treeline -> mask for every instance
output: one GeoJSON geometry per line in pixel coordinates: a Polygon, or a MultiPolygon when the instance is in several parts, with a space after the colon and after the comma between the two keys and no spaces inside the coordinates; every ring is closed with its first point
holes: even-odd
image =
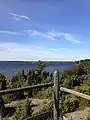
{"type": "MultiPolygon", "coordinates": [[[[35,69],[29,70],[28,70],[26,74],[24,70],[20,71],[15,75],[10,78],[7,79],[3,74],[0,74],[0,90],[3,90],[17,88],[26,87],[26,86],[38,84],[42,83],[49,82],[53,81],[53,77],[52,73],[47,72],[44,70],[46,66],[46,63],[41,61],[38,61],[37,63],[37,67],[35,69]]],[[[24,92],[19,92],[16,94],[17,93],[9,95],[5,95],[3,98],[5,102],[9,102],[13,100],[16,100],[25,98],[24,92]]],[[[32,97],[36,95],[38,91],[41,91],[39,90],[33,90],[33,96],[31,94],[31,98],[32,97]]],[[[30,98],[30,95],[29,96],[30,98]]]]}

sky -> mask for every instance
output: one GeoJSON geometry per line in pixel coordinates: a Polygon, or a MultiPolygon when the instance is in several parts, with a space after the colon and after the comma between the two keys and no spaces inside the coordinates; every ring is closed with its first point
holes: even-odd
{"type": "Polygon", "coordinates": [[[90,58],[90,0],[0,0],[0,61],[27,61],[38,60],[59,61],[73,61],[82,59],[86,59],[90,58]]]}

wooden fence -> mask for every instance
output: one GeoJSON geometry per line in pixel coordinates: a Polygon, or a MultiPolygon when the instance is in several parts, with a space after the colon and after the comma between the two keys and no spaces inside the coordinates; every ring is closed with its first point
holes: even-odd
{"type": "MultiPolygon", "coordinates": [[[[54,103],[53,101],[54,108],[52,112],[53,112],[53,119],[55,120],[59,120],[59,116],[61,120],[63,120],[64,117],[61,115],[61,111],[59,109],[59,99],[60,101],[59,91],[61,91],[69,93],[79,97],[86,98],[84,99],[90,100],[90,96],[85,94],[74,91],[63,87],[59,87],[59,79],[60,81],[59,76],[59,72],[57,69],[54,73],[54,77],[53,75],[54,79],[54,82],[52,83],[48,83],[36,85],[28,86],[23,88],[19,88],[7,90],[2,90],[0,91],[0,95],[11,94],[24,91],[28,91],[33,89],[42,88],[53,87],[54,91],[54,99],[53,97],[54,103]]],[[[42,113],[39,115],[28,118],[26,119],[29,120],[42,120],[44,117],[46,119],[49,115],[51,111],[46,111],[48,112],[42,113]]]]}
{"type": "MultiPolygon", "coordinates": [[[[58,117],[59,113],[58,115],[59,105],[59,84],[58,83],[59,79],[58,75],[59,77],[59,72],[55,71],[54,76],[54,83],[52,82],[53,83],[48,83],[36,85],[29,86],[22,88],[17,88],[13,89],[3,90],[0,91],[0,95],[4,95],[7,94],[5,95],[9,94],[13,94],[14,93],[28,91],[33,89],[42,88],[53,87],[54,89],[54,120],[58,120],[59,116],[58,117]]],[[[32,117],[26,119],[28,120],[39,120],[45,118],[47,118],[52,111],[47,111],[49,112],[42,113],[39,115],[32,117]]]]}

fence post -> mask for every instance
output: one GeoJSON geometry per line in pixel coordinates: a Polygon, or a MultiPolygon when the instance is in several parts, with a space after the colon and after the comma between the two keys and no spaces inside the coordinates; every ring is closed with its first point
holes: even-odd
{"type": "Polygon", "coordinates": [[[54,75],[54,111],[53,116],[54,114],[54,120],[59,120],[59,71],[57,70],[55,70],[54,75]]]}

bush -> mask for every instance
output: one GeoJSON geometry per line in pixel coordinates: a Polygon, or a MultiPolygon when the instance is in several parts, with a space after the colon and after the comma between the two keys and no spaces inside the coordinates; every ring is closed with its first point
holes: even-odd
{"type": "Polygon", "coordinates": [[[0,88],[1,90],[5,90],[6,88],[6,77],[2,74],[0,72],[0,88]]]}
{"type": "MultiPolygon", "coordinates": [[[[90,95],[90,86],[86,85],[88,84],[83,84],[83,85],[75,88],[76,91],[89,95],[90,95]]],[[[90,101],[83,98],[78,98],[79,102],[79,107],[81,107],[90,106],[90,101]]]]}
{"type": "Polygon", "coordinates": [[[17,108],[15,114],[14,112],[13,120],[25,120],[32,115],[31,103],[32,102],[27,99],[25,103],[21,104],[19,104],[19,106],[17,108]]]}
{"type": "Polygon", "coordinates": [[[76,107],[77,109],[79,105],[78,100],[77,98],[71,95],[65,95],[67,96],[62,96],[60,104],[62,111],[62,113],[73,112],[75,109],[76,111],[76,107]]]}
{"type": "Polygon", "coordinates": [[[43,88],[35,94],[34,95],[35,98],[42,99],[49,99],[47,98],[52,99],[53,93],[53,89],[54,88],[50,87],[46,89],[44,88],[43,88]]]}
{"type": "Polygon", "coordinates": [[[41,82],[42,83],[48,83],[53,82],[53,78],[50,76],[48,77],[41,82]]]}

